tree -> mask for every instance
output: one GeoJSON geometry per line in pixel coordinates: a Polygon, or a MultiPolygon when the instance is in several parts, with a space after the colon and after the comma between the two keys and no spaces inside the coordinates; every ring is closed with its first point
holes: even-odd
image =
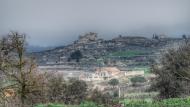
{"type": "Polygon", "coordinates": [[[87,86],[86,82],[74,79],[70,79],[69,81],[65,81],[62,74],[58,73],[54,73],[56,74],[51,74],[51,77],[48,78],[47,83],[47,96],[49,100],[49,102],[54,102],[58,103],[59,101],[59,103],[64,102],[66,104],[79,104],[83,101],[86,96],[87,92],[87,86]]]}
{"type": "Polygon", "coordinates": [[[188,39],[187,35],[183,34],[182,37],[183,40],[184,38],[186,44],[187,43],[189,42],[189,37],[188,39]]]}
{"type": "Polygon", "coordinates": [[[190,44],[188,43],[181,45],[179,48],[175,49],[170,49],[164,54],[163,55],[160,61],[160,63],[152,65],[152,72],[157,75],[153,83],[152,84],[152,89],[157,90],[158,90],[160,94],[159,97],[162,98],[166,98],[183,97],[189,95],[190,89],[190,44]]]}
{"type": "Polygon", "coordinates": [[[48,77],[47,86],[48,90],[47,88],[47,95],[49,102],[61,102],[63,100],[66,90],[67,87],[62,74],[58,73],[54,73],[56,74],[49,74],[52,76],[48,77]]]}
{"type": "Polygon", "coordinates": [[[107,83],[113,86],[115,86],[119,84],[119,80],[117,79],[112,79],[107,83]]]}
{"type": "Polygon", "coordinates": [[[25,55],[25,49],[26,43],[25,36],[24,34],[20,34],[17,32],[11,32],[8,36],[1,39],[0,44],[0,72],[4,75],[4,79],[6,79],[6,84],[9,83],[7,86],[3,87],[0,87],[4,89],[2,90],[9,89],[13,89],[21,101],[21,107],[24,107],[25,102],[26,104],[26,99],[30,99],[30,101],[32,100],[31,98],[32,96],[36,96],[41,94],[40,92],[41,88],[43,85],[43,75],[38,73],[36,67],[35,61],[34,58],[27,58],[25,55]]]}
{"type": "Polygon", "coordinates": [[[187,37],[184,33],[182,36],[183,39],[187,39],[187,37]]]}
{"type": "Polygon", "coordinates": [[[80,50],[75,50],[77,51],[72,52],[70,56],[70,59],[73,59],[77,61],[75,62],[79,62],[82,57],[82,54],[80,50]]]}
{"type": "Polygon", "coordinates": [[[71,79],[67,85],[67,87],[65,93],[65,98],[64,100],[67,105],[69,103],[74,104],[78,104],[82,102],[86,96],[87,92],[87,86],[86,82],[79,80],[71,79]]]}
{"type": "Polygon", "coordinates": [[[154,39],[158,40],[159,38],[157,34],[153,34],[153,39],[154,39]]]}

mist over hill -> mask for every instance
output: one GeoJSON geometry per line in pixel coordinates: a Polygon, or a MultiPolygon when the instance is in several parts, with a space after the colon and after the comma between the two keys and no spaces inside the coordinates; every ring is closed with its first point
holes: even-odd
{"type": "Polygon", "coordinates": [[[53,49],[54,48],[56,47],[49,47],[35,46],[29,45],[29,47],[28,45],[26,49],[28,50],[25,50],[29,53],[35,52],[39,52],[53,49]]]}

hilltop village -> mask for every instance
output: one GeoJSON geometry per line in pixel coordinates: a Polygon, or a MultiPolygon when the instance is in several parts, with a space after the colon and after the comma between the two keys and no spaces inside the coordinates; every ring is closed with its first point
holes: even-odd
{"type": "Polygon", "coordinates": [[[83,77],[83,79],[90,80],[88,77],[91,77],[91,79],[100,75],[105,75],[106,78],[112,76],[112,73],[109,73],[109,70],[103,68],[115,67],[117,70],[126,72],[131,71],[139,71],[148,72],[150,66],[152,62],[157,61],[154,59],[159,59],[161,52],[168,48],[177,47],[180,43],[184,41],[183,38],[170,38],[165,35],[161,35],[153,34],[153,38],[149,38],[137,36],[124,36],[120,35],[110,40],[104,40],[98,37],[97,33],[90,32],[82,36],[79,36],[78,40],[74,41],[73,43],[66,46],[56,48],[52,50],[47,50],[47,51],[32,53],[37,59],[40,69],[42,70],[61,71],[67,73],[64,75],[69,74],[65,77],[73,77],[78,78],[83,77]],[[80,57],[77,61],[71,58],[71,54],[77,51],[80,52],[80,57]],[[96,73],[101,71],[108,71],[104,74],[96,73]],[[88,74],[93,73],[95,74],[88,74]]]}

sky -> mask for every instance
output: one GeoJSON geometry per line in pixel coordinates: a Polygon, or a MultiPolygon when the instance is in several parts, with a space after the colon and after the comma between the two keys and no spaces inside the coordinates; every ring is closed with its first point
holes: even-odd
{"type": "Polygon", "coordinates": [[[88,32],[96,32],[102,38],[106,39],[110,39],[119,35],[120,34],[124,36],[142,36],[151,37],[153,33],[161,34],[165,34],[173,37],[180,36],[183,34],[190,34],[190,0],[0,0],[0,35],[6,35],[10,31],[16,31],[27,34],[27,39],[30,45],[41,46],[52,46],[65,45],[71,43],[78,38],[79,35],[82,35],[88,32]]]}

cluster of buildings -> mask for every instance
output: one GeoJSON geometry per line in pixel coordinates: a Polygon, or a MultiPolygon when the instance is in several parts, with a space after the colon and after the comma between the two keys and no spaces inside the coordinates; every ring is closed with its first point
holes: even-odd
{"type": "Polygon", "coordinates": [[[102,81],[107,80],[105,81],[112,79],[120,79],[124,77],[130,77],[140,75],[140,76],[144,76],[144,71],[142,70],[126,71],[121,70],[116,67],[98,67],[93,70],[95,71],[86,71],[78,69],[72,69],[74,68],[70,66],[56,65],[54,66],[40,66],[38,67],[39,71],[46,72],[50,72],[61,73],[64,77],[65,80],[70,80],[68,79],[73,78],[85,81],[102,81]]]}
{"type": "Polygon", "coordinates": [[[101,67],[103,68],[98,68],[93,72],[86,72],[82,73],[79,77],[79,79],[86,81],[98,81],[109,80],[113,78],[118,78],[122,76],[123,76],[124,72],[120,71],[118,68],[114,67],[101,67]]]}

